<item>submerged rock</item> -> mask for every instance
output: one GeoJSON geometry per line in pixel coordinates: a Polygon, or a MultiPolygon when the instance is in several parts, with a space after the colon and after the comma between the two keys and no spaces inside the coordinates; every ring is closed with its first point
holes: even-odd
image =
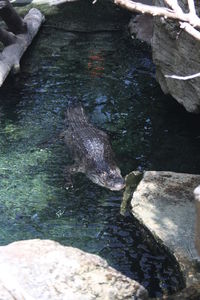
{"type": "Polygon", "coordinates": [[[170,252],[174,254],[184,274],[187,286],[200,280],[199,257],[195,247],[195,224],[196,220],[195,201],[193,195],[193,191],[198,185],[200,181],[200,175],[185,174],[170,172],[158,171],[146,171],[144,175],[133,195],[132,202],[131,201],[133,215],[138,219],[155,235],[156,239],[162,243],[168,248],[170,252]]]}
{"type": "Polygon", "coordinates": [[[15,242],[6,246],[0,247],[0,299],[13,300],[19,300],[23,299],[28,300],[39,299],[44,300],[48,299],[57,300],[61,299],[74,300],[91,300],[100,299],[104,300],[113,299],[113,300],[134,299],[140,300],[148,298],[146,289],[135,281],[123,275],[119,272],[109,266],[106,261],[96,255],[92,255],[75,248],[63,246],[56,242],[48,240],[28,240],[24,241],[15,242]]]}

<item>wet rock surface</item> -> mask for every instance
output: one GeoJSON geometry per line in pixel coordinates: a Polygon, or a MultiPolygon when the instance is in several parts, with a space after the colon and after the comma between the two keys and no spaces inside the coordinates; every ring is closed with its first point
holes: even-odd
{"type": "Polygon", "coordinates": [[[142,180],[133,195],[132,202],[132,209],[133,215],[141,221],[155,236],[162,243],[174,254],[185,276],[186,282],[188,286],[192,283],[198,281],[200,277],[199,268],[199,257],[195,245],[195,227],[196,217],[195,202],[193,196],[193,191],[200,181],[200,175],[194,175],[160,171],[146,171],[142,180]]]}
{"type": "Polygon", "coordinates": [[[139,299],[147,299],[147,291],[138,283],[123,275],[108,265],[106,261],[95,255],[86,253],[76,248],[62,246],[58,243],[48,240],[27,240],[12,243],[6,246],[0,247],[0,299],[4,299],[8,300],[15,299],[51,299],[86,300],[100,299],[104,300],[109,299],[139,299]]]}
{"type": "Polygon", "coordinates": [[[200,299],[200,284],[199,282],[197,283],[192,285],[184,289],[180,292],[176,294],[171,296],[167,296],[162,299],[169,300],[196,300],[200,299]]]}

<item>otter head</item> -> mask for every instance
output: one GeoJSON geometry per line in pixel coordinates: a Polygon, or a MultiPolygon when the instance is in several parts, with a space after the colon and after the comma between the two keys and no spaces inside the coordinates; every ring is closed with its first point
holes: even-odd
{"type": "Polygon", "coordinates": [[[98,170],[94,170],[91,172],[87,172],[87,177],[93,182],[99,185],[109,189],[113,191],[118,191],[124,188],[125,186],[125,182],[118,167],[111,167],[113,168],[106,167],[102,168],[98,168],[98,170]]]}

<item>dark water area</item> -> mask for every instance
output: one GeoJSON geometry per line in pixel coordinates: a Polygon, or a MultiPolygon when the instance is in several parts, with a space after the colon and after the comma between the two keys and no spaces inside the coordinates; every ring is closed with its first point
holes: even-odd
{"type": "Polygon", "coordinates": [[[82,12],[74,3],[67,8],[57,9],[47,19],[46,26],[59,18],[62,23],[82,20],[72,28],[94,28],[94,19],[98,24],[99,33],[68,32],[58,28],[44,26],[35,41],[22,60],[22,70],[18,76],[9,78],[0,91],[0,244],[3,245],[16,240],[38,238],[55,240],[65,245],[73,246],[101,256],[107,259],[112,266],[143,284],[148,290],[151,296],[160,296],[165,292],[172,293],[182,286],[182,279],[172,258],[155,244],[149,243],[150,236],[144,234],[137,221],[132,216],[124,217],[119,214],[122,193],[109,191],[93,184],[83,175],[79,174],[73,177],[74,187],[70,189],[65,189],[64,167],[71,162],[60,134],[64,128],[64,113],[71,97],[79,97],[91,121],[95,125],[108,133],[119,165],[124,175],[133,170],[165,170],[199,174],[200,170],[200,160],[199,153],[200,139],[199,116],[189,114],[171,98],[163,95],[155,79],[154,69],[149,48],[140,42],[131,40],[124,31],[108,30],[127,22],[128,16],[117,9],[111,16],[103,15],[103,21],[107,23],[107,30],[103,30],[100,22],[102,15],[98,10],[94,12],[91,5],[84,4],[82,12]]]}

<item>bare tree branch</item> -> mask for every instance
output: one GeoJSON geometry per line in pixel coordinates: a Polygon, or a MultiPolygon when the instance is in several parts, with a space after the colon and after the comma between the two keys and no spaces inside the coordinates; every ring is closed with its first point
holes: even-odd
{"type": "Polygon", "coordinates": [[[189,12],[194,15],[196,15],[196,11],[194,1],[192,0],[187,0],[188,4],[189,12]]]}
{"type": "Polygon", "coordinates": [[[200,28],[200,18],[197,16],[195,8],[194,0],[186,0],[188,1],[189,13],[184,13],[180,6],[179,5],[177,0],[164,0],[167,5],[170,8],[147,5],[133,1],[129,0],[114,0],[115,4],[127,9],[130,11],[135,12],[135,11],[144,14],[149,14],[155,16],[161,16],[165,18],[175,19],[176,20],[180,21],[180,27],[186,31],[189,34],[195,38],[195,39],[200,40],[200,32],[194,27],[199,28],[200,28]]]}
{"type": "Polygon", "coordinates": [[[200,73],[196,73],[196,74],[185,76],[171,75],[165,75],[166,78],[170,78],[180,80],[188,80],[193,79],[199,77],[200,77],[200,73]]]}
{"type": "Polygon", "coordinates": [[[136,12],[134,11],[144,14],[150,14],[154,16],[163,16],[172,18],[176,18],[175,17],[173,10],[166,8],[162,7],[158,7],[144,4],[136,2],[129,0],[114,0],[114,2],[115,4],[120,6],[133,12],[136,12]]]}
{"type": "Polygon", "coordinates": [[[200,41],[200,32],[193,27],[193,26],[186,22],[180,22],[180,28],[185,29],[183,30],[192,36],[196,39],[200,41]]]}
{"type": "Polygon", "coordinates": [[[179,5],[177,0],[164,0],[167,5],[173,10],[180,13],[184,13],[183,12],[180,6],[179,5]]]}
{"type": "Polygon", "coordinates": [[[184,13],[178,4],[176,0],[165,0],[165,4],[166,3],[171,7],[173,7],[173,9],[168,8],[149,5],[147,5],[129,0],[114,0],[115,4],[127,9],[130,11],[135,12],[135,11],[144,14],[150,14],[154,16],[161,16],[165,18],[169,18],[178,20],[183,22],[187,22],[194,27],[199,27],[200,29],[200,19],[195,13],[195,17],[192,13],[192,15],[189,13],[184,13]]]}

